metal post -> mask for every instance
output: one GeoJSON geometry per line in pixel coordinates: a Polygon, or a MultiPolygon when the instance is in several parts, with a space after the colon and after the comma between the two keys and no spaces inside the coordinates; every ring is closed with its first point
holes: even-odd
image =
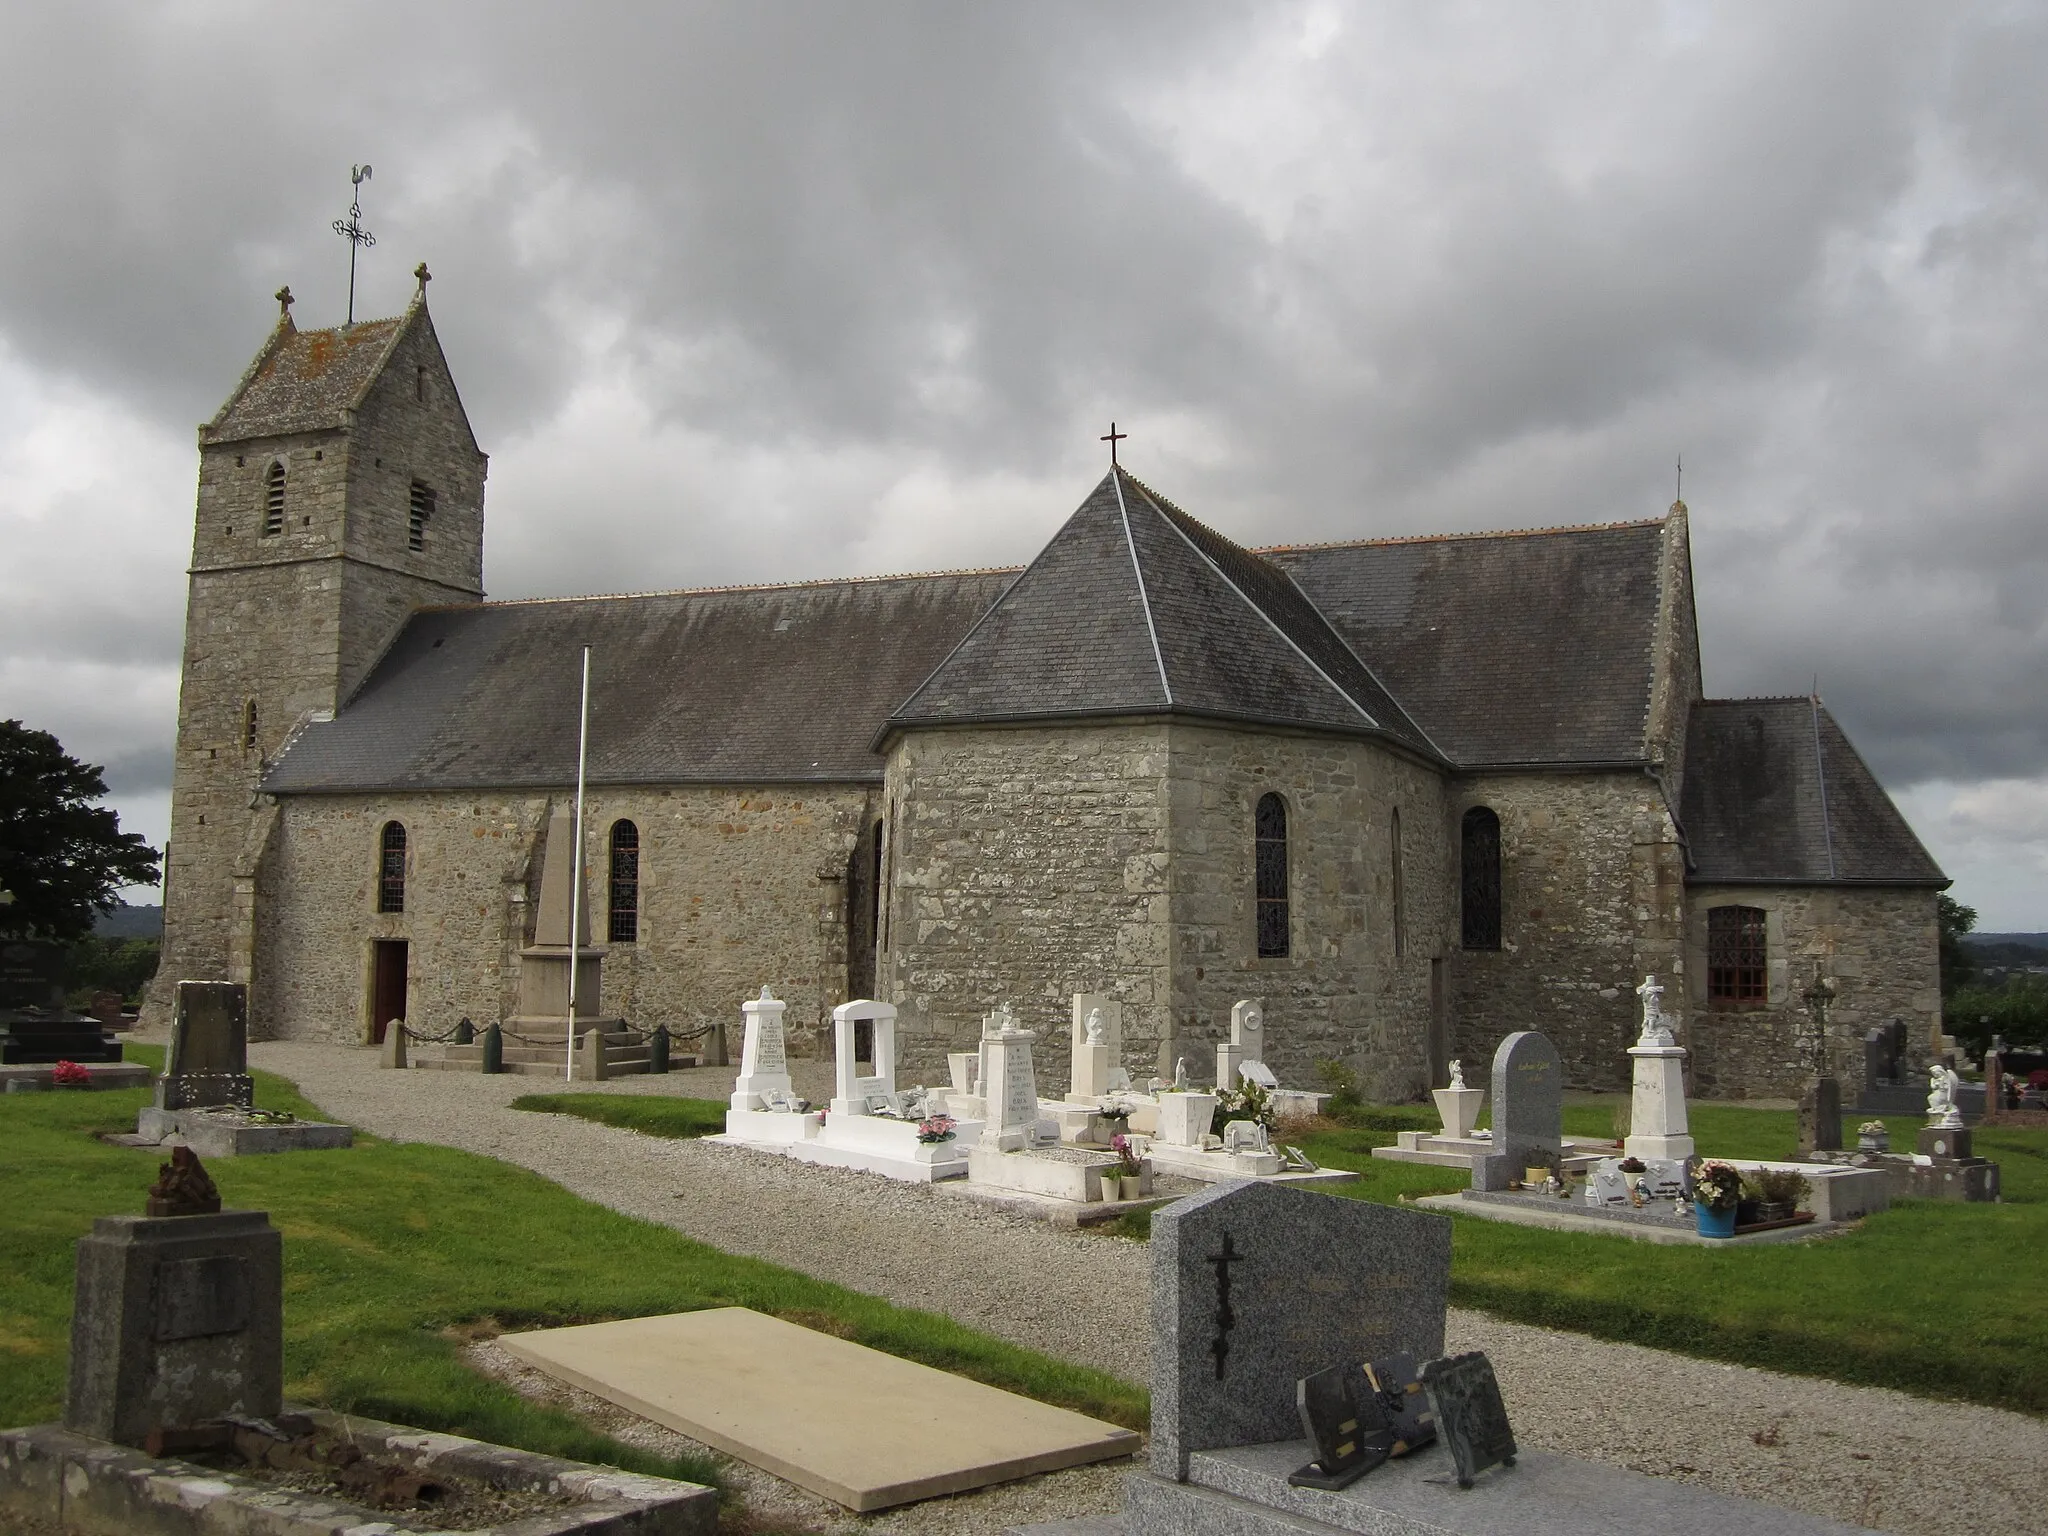
{"type": "Polygon", "coordinates": [[[572,899],[569,943],[571,951],[568,988],[567,1042],[565,1056],[565,1080],[573,1080],[576,1039],[578,980],[580,971],[581,947],[579,940],[583,875],[582,863],[590,681],[590,646],[582,646],[581,698],[574,820],[574,842],[572,864],[572,899]]]}
{"type": "Polygon", "coordinates": [[[650,1038],[649,1071],[653,1074],[667,1074],[670,1070],[670,1035],[665,1025],[657,1025],[650,1038]]]}
{"type": "Polygon", "coordinates": [[[482,1039],[481,1072],[485,1074],[501,1074],[503,1070],[503,1037],[500,1025],[494,1022],[484,1031],[482,1039]]]}

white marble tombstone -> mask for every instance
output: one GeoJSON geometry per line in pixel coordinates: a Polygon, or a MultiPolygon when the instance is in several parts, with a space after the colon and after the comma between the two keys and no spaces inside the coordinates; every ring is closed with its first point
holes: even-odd
{"type": "MultiPolygon", "coordinates": [[[[1082,1047],[1088,1043],[1088,1021],[1091,1015],[1099,1016],[1101,1027],[1101,1044],[1105,1047],[1109,1072],[1114,1072],[1123,1062],[1123,1004],[1104,994],[1073,994],[1070,1030],[1071,1047],[1074,1053],[1073,1059],[1078,1067],[1082,1047]]],[[[1068,1095],[1068,1102],[1078,1102],[1085,1092],[1077,1082],[1068,1095]]],[[[1098,1093],[1086,1096],[1089,1102],[1098,1097],[1098,1093]]]]}
{"type": "Polygon", "coordinates": [[[1201,1148],[1208,1133],[1218,1101],[1214,1094],[1180,1091],[1171,1091],[1160,1094],[1158,1102],[1158,1138],[1170,1145],[1201,1148]]]}
{"type": "Polygon", "coordinates": [[[1073,1048],[1070,1086],[1067,1101],[1074,1104],[1091,1105],[1097,1103],[1107,1091],[1111,1058],[1102,1011],[1098,1008],[1090,1011],[1084,1026],[1085,1036],[1073,1048]]]}
{"type": "Polygon", "coordinates": [[[1031,1047],[1036,1035],[1020,1028],[1006,1007],[992,1018],[996,1026],[982,1040],[983,1073],[982,1082],[989,1123],[983,1137],[1004,1152],[1024,1149],[1036,1143],[1039,1108],[1031,1047]]]}
{"type": "Polygon", "coordinates": [[[1440,1116],[1443,1137],[1462,1140],[1470,1138],[1485,1096],[1485,1090],[1472,1088],[1464,1081],[1461,1061],[1450,1062],[1450,1083],[1446,1088],[1433,1090],[1432,1095],[1440,1116]]]}
{"type": "Polygon", "coordinates": [[[763,985],[759,997],[743,1003],[744,1028],[742,1064],[730,1101],[731,1109],[745,1111],[764,1108],[764,1094],[774,1093],[785,1100],[794,1090],[787,1068],[784,1026],[785,1001],[773,998],[770,987],[763,985]]]}
{"type": "Polygon", "coordinates": [[[1244,999],[1234,1004],[1231,1011],[1230,1040],[1217,1046],[1216,1084],[1219,1090],[1235,1090],[1244,1062],[1263,1062],[1265,1034],[1262,1003],[1255,999],[1244,999]]]}
{"type": "Polygon", "coordinates": [[[880,1096],[895,1099],[895,1070],[894,1030],[897,1011],[894,1005],[871,999],[857,999],[834,1008],[836,1093],[830,1104],[831,1115],[868,1115],[870,1097],[880,1096]],[[856,1043],[856,1023],[870,1022],[873,1033],[873,1076],[857,1076],[856,1043]]]}
{"type": "Polygon", "coordinates": [[[1633,1062],[1631,1133],[1623,1142],[1627,1155],[1644,1160],[1659,1159],[1687,1160],[1695,1155],[1695,1140],[1689,1135],[1683,1077],[1684,1049],[1676,1044],[1669,1018],[1660,1010],[1663,988],[1651,974],[1636,991],[1643,999],[1643,1027],[1640,1039],[1628,1050],[1633,1062]]]}

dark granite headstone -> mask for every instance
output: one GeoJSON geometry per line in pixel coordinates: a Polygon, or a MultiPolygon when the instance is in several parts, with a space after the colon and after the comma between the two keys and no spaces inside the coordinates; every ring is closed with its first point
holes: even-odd
{"type": "Polygon", "coordinates": [[[1313,1462],[1290,1475],[1289,1482],[1295,1486],[1334,1490],[1346,1487],[1389,1458],[1393,1435],[1376,1396],[1369,1388],[1358,1365],[1339,1365],[1312,1374],[1297,1383],[1297,1407],[1303,1433],[1315,1454],[1313,1462]]]}
{"type": "Polygon", "coordinates": [[[1554,1046],[1539,1032],[1523,1031],[1508,1035],[1496,1051],[1491,1074],[1493,1155],[1475,1161],[1472,1188],[1482,1190],[1500,1190],[1523,1177],[1525,1167],[1556,1164],[1562,1155],[1562,1065],[1554,1046]]]}
{"type": "Polygon", "coordinates": [[[99,1020],[65,1007],[63,981],[67,948],[53,941],[9,938],[0,939],[0,1064],[40,1064],[68,1060],[83,1063],[120,1062],[122,1046],[99,1020]]]}
{"type": "Polygon", "coordinates": [[[1517,1450],[1492,1365],[1483,1353],[1475,1352],[1429,1361],[1422,1369],[1422,1378],[1434,1410],[1439,1436],[1451,1451],[1460,1488],[1471,1488],[1477,1473],[1495,1465],[1514,1466],[1517,1450]]]}
{"type": "Polygon", "coordinates": [[[1157,1475],[1180,1481],[1190,1451],[1295,1439],[1300,1435],[1296,1383],[1336,1360],[1362,1362],[1403,1353],[1423,1359],[1441,1353],[1448,1292],[1451,1226],[1448,1218],[1261,1183],[1232,1182],[1167,1205],[1154,1217],[1152,1300],[1154,1343],[1151,1464],[1157,1475]]]}
{"type": "Polygon", "coordinates": [[[177,984],[171,1041],[164,1074],[155,1084],[155,1108],[166,1111],[229,1105],[247,1108],[253,1103],[253,1083],[247,1072],[246,988],[242,984],[182,981],[177,984]]]}
{"type": "Polygon", "coordinates": [[[1802,1091],[1798,1107],[1798,1149],[1802,1159],[1818,1151],[1841,1151],[1843,1146],[1840,1084],[1833,1076],[1808,1079],[1802,1091]]]}

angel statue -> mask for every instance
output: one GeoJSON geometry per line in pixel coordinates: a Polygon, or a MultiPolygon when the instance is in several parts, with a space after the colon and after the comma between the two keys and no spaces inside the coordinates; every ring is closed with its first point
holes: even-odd
{"type": "Polygon", "coordinates": [[[1930,1091],[1927,1104],[1930,1127],[1946,1129],[1960,1128],[1963,1123],[1955,1097],[1960,1081],[1958,1074],[1952,1069],[1937,1062],[1929,1068],[1930,1091]]]}
{"type": "Polygon", "coordinates": [[[1461,1060],[1454,1059],[1449,1064],[1449,1088],[1453,1090],[1461,1090],[1467,1087],[1463,1076],[1461,1060]]]}

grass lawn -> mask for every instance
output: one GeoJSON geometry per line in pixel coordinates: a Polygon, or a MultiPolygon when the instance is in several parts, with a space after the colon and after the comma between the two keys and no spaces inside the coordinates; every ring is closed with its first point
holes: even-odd
{"type": "MultiPolygon", "coordinates": [[[[478,1323],[517,1329],[744,1304],[883,1350],[1130,1427],[1144,1428],[1149,1406],[1143,1390],[1100,1371],[1069,1365],[974,1332],[944,1317],[912,1311],[754,1259],[730,1256],[671,1231],[586,1202],[524,1170],[454,1149],[360,1138],[353,1150],[216,1159],[208,1165],[228,1207],[265,1209],[284,1236],[286,1394],[332,1408],[629,1469],[716,1483],[714,1464],[667,1461],[596,1435],[568,1413],[534,1404],[464,1366],[457,1352],[478,1323]]],[[[75,1243],[98,1213],[139,1212],[160,1156],[97,1141],[97,1131],[132,1130],[146,1091],[10,1095],[0,1101],[0,1159],[12,1185],[0,1221],[0,1424],[19,1425],[58,1418],[64,1391],[75,1243]]],[[[257,1104],[317,1116],[285,1081],[257,1073],[257,1104]]],[[[160,1051],[130,1045],[128,1058],[160,1065],[160,1051]]]]}
{"type": "MultiPolygon", "coordinates": [[[[2048,1130],[1979,1129],[1976,1150],[2001,1162],[2005,1202],[1996,1206],[1906,1201],[1841,1235],[1809,1244],[1736,1248],[1670,1247],[1458,1217],[1454,1229],[1453,1300],[1503,1317],[1732,1362],[2048,1413],[2048,1130]]],[[[1419,1106],[1365,1107],[1301,1140],[1305,1150],[1323,1166],[1356,1170],[1361,1181],[1330,1192],[1389,1204],[1466,1187],[1462,1171],[1370,1158],[1371,1148],[1392,1143],[1400,1129],[1435,1129],[1435,1113],[1419,1106]]],[[[657,1135],[688,1137],[722,1127],[722,1102],[567,1093],[521,1099],[519,1105],[581,1115],[657,1135]]],[[[1692,1133],[1708,1155],[1788,1159],[1796,1143],[1795,1114],[1704,1103],[1689,1106],[1692,1133]]],[[[1591,1138],[1612,1136],[1616,1099],[1567,1103],[1566,1134],[1591,1138]]],[[[1890,1117],[1893,1146],[1912,1147],[1921,1119],[1890,1117]]],[[[1138,1212],[1106,1229],[1113,1235],[1144,1238],[1150,1217],[1138,1212]]]]}

